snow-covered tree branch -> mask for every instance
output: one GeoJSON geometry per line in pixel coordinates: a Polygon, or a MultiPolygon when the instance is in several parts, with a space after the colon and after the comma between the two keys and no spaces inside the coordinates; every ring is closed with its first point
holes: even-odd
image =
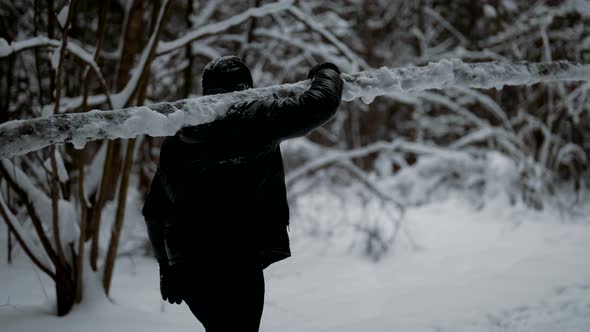
{"type": "MultiPolygon", "coordinates": [[[[29,49],[39,47],[50,47],[59,49],[62,45],[61,41],[48,38],[44,36],[39,36],[20,41],[9,43],[4,39],[0,37],[0,58],[7,57],[13,54],[29,49]]],[[[78,45],[70,41],[64,46],[67,51],[78,59],[85,63],[92,69],[99,79],[99,82],[106,91],[105,99],[110,99],[105,80],[101,71],[91,54],[90,54],[78,45]]]]}
{"type": "MultiPolygon", "coordinates": [[[[239,101],[260,98],[266,98],[276,95],[296,95],[302,93],[308,85],[307,80],[297,83],[280,85],[219,95],[205,96],[173,102],[116,110],[63,114],[27,120],[17,120],[0,125],[0,158],[5,158],[37,150],[52,144],[71,142],[79,149],[87,142],[102,139],[133,138],[141,134],[153,136],[171,136],[184,125],[196,125],[212,121],[224,115],[230,105],[239,101]]],[[[349,101],[359,98],[369,104],[376,96],[456,87],[483,88],[501,88],[506,85],[529,85],[541,82],[568,81],[590,81],[590,65],[574,64],[566,62],[526,63],[503,63],[499,62],[477,63],[465,63],[459,60],[443,60],[423,67],[383,68],[365,71],[353,75],[344,74],[345,88],[343,99],[349,101]]]]}
{"type": "Polygon", "coordinates": [[[238,25],[254,17],[261,17],[286,10],[292,6],[292,0],[283,0],[257,7],[251,8],[244,12],[222,21],[213,23],[206,25],[188,33],[179,39],[160,43],[157,50],[157,54],[164,54],[184,46],[204,36],[219,33],[226,30],[231,27],[238,25]]]}

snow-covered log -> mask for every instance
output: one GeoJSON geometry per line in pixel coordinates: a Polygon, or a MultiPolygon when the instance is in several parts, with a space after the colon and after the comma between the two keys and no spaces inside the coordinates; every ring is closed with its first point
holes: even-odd
{"type": "MultiPolygon", "coordinates": [[[[245,100],[270,97],[274,95],[285,96],[294,96],[300,94],[308,88],[310,81],[302,81],[292,84],[286,84],[217,95],[199,97],[172,102],[107,111],[94,110],[86,113],[76,113],[60,114],[27,120],[13,120],[0,125],[0,159],[22,154],[40,149],[52,144],[69,142],[74,144],[76,148],[82,148],[86,142],[101,139],[132,138],[143,133],[152,136],[171,136],[183,126],[200,124],[210,122],[224,115],[231,104],[245,100]]],[[[590,81],[590,65],[561,62],[531,63],[505,63],[499,62],[467,63],[454,59],[435,62],[423,67],[383,68],[342,75],[346,83],[343,98],[346,102],[360,97],[364,102],[369,103],[377,96],[453,87],[488,88],[500,89],[505,85],[529,85],[541,82],[566,81],[590,81]]]]}

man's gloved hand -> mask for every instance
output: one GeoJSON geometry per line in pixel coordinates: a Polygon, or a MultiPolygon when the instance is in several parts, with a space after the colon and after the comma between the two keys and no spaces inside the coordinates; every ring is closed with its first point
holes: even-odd
{"type": "Polygon", "coordinates": [[[161,297],[165,302],[168,298],[167,280],[169,267],[167,263],[160,263],[159,267],[160,283],[160,287],[161,297]]]}
{"type": "Polygon", "coordinates": [[[179,264],[181,263],[170,266],[166,264],[160,264],[160,287],[162,299],[165,301],[167,300],[170,304],[176,303],[177,304],[182,304],[182,291],[185,285],[184,284],[185,276],[183,264],[179,264]]]}
{"type": "Polygon", "coordinates": [[[307,77],[309,79],[313,79],[313,78],[320,70],[325,69],[331,69],[335,71],[339,74],[341,73],[339,69],[335,64],[328,62],[322,62],[324,63],[317,64],[312,67],[309,71],[307,77]]]}

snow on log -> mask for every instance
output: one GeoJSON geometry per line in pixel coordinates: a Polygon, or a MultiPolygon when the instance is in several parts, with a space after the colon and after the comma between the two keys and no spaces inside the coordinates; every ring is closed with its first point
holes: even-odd
{"type": "Polygon", "coordinates": [[[366,103],[370,103],[374,97],[394,93],[398,93],[455,87],[462,87],[486,89],[492,88],[501,89],[506,85],[530,85],[541,82],[566,81],[590,81],[590,65],[582,64],[574,64],[563,61],[536,63],[511,63],[499,62],[465,63],[458,59],[435,61],[421,67],[411,66],[399,68],[391,68],[383,67],[379,69],[365,71],[349,76],[342,77],[346,80],[346,89],[343,99],[347,101],[360,98],[366,103]]]}
{"type": "MultiPolygon", "coordinates": [[[[60,114],[27,120],[13,120],[0,125],[0,159],[23,154],[54,144],[68,142],[73,143],[76,148],[82,148],[87,142],[101,139],[132,138],[143,133],[152,136],[169,136],[175,134],[182,126],[203,124],[214,120],[224,115],[232,104],[241,101],[278,96],[284,97],[300,95],[309,87],[309,81],[302,81],[292,84],[286,84],[216,95],[198,97],[173,102],[106,111],[93,110],[89,112],[60,114]]],[[[423,67],[383,68],[365,71],[350,75],[342,74],[345,84],[343,98],[346,102],[360,97],[364,102],[369,103],[377,96],[452,87],[489,88],[501,89],[505,85],[529,85],[541,82],[566,81],[590,81],[590,65],[561,62],[531,63],[505,63],[499,62],[467,63],[454,59],[435,62],[423,67]]]]}

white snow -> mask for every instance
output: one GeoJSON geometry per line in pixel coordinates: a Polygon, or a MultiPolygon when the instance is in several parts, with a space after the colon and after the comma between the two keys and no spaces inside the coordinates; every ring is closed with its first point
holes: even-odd
{"type": "Polygon", "coordinates": [[[487,174],[484,175],[486,179],[493,179],[486,182],[486,192],[487,196],[492,197],[496,196],[499,194],[508,194],[508,189],[514,189],[516,184],[518,181],[518,167],[515,162],[504,155],[496,151],[489,151],[486,156],[488,166],[486,170],[487,174]]]}
{"type": "Polygon", "coordinates": [[[36,47],[41,45],[45,45],[53,47],[58,47],[62,44],[59,40],[55,40],[42,36],[38,36],[25,40],[12,42],[11,45],[15,53],[28,48],[36,47]]]}
{"type": "Polygon", "coordinates": [[[202,43],[195,42],[191,44],[191,50],[192,54],[197,55],[202,55],[210,59],[212,59],[217,58],[221,56],[220,52],[214,48],[203,43],[202,43]]]}
{"type": "Polygon", "coordinates": [[[513,0],[501,0],[502,4],[506,10],[510,12],[514,12],[514,11],[518,10],[518,7],[513,0]]]}
{"type": "MultiPolygon", "coordinates": [[[[55,152],[56,163],[57,165],[57,173],[59,180],[61,183],[65,183],[69,178],[69,176],[64,164],[63,159],[60,152],[57,149],[55,152]]],[[[51,163],[51,159],[49,158],[45,160],[43,164],[46,169],[51,170],[52,168],[51,163]]]]}
{"type": "Polygon", "coordinates": [[[69,12],[69,9],[70,5],[68,4],[66,4],[59,13],[57,17],[58,19],[59,24],[62,28],[62,30],[65,26],[69,12]]]}
{"type": "MultiPolygon", "coordinates": [[[[65,97],[60,98],[60,106],[59,108],[61,112],[66,112],[73,109],[77,108],[81,106],[83,101],[83,96],[75,97],[67,97],[63,96],[65,97]]],[[[89,96],[87,100],[87,104],[90,108],[107,102],[107,99],[105,95],[92,95],[94,96],[89,96]]],[[[42,114],[51,114],[55,106],[54,104],[49,104],[42,107],[42,114]]]]}
{"type": "Polygon", "coordinates": [[[133,138],[140,134],[146,133],[152,136],[168,136],[173,134],[180,129],[185,122],[187,114],[181,110],[177,110],[167,115],[151,110],[146,106],[129,108],[128,116],[123,123],[110,123],[101,117],[103,111],[95,110],[85,113],[90,116],[97,115],[99,121],[89,121],[83,126],[78,129],[78,134],[72,138],[71,142],[75,147],[79,149],[83,148],[88,140],[88,137],[92,137],[102,132],[108,132],[110,137],[133,138]]]}
{"type": "Polygon", "coordinates": [[[497,16],[497,13],[495,9],[492,5],[488,4],[485,4],[483,7],[485,17],[494,18],[497,16]]]}
{"type": "MultiPolygon", "coordinates": [[[[305,235],[303,230],[310,221],[296,217],[291,225],[294,257],[269,267],[266,271],[266,297],[261,331],[337,331],[352,332],[363,331],[453,331],[586,332],[590,323],[590,261],[586,258],[590,245],[590,221],[587,215],[572,219],[562,219],[557,211],[549,210],[535,212],[493,201],[481,211],[474,211],[465,201],[451,197],[447,200],[408,211],[404,226],[415,242],[415,247],[404,246],[402,242],[380,262],[372,263],[339,247],[337,236],[330,239],[305,235]]],[[[113,282],[111,303],[102,296],[96,275],[87,272],[85,301],[66,317],[58,318],[54,316],[52,285],[45,276],[37,277],[23,253],[19,253],[16,262],[9,266],[3,258],[0,262],[0,320],[3,331],[58,331],[62,332],[97,331],[204,331],[186,306],[163,304],[159,297],[157,264],[152,259],[120,257],[113,282]]],[[[5,257],[5,225],[0,223],[0,257],[5,257]]],[[[327,208],[322,215],[322,221],[332,218],[327,208]]],[[[322,197],[309,197],[309,203],[322,197]]]]}
{"type": "Polygon", "coordinates": [[[35,37],[21,41],[14,41],[10,44],[4,39],[0,37],[0,58],[1,58],[28,48],[36,47],[44,45],[44,46],[59,47],[61,43],[59,41],[47,38],[48,37],[41,36],[35,37]]]}
{"type": "Polygon", "coordinates": [[[587,0],[568,0],[563,7],[563,12],[567,11],[568,10],[574,11],[578,13],[583,17],[587,18],[590,17],[590,2],[587,0]]]}
{"type": "MultiPolygon", "coordinates": [[[[104,141],[99,150],[91,157],[92,159],[86,169],[84,176],[84,195],[86,202],[89,202],[89,197],[92,193],[96,191],[102,179],[103,172],[104,162],[106,155],[106,149],[107,145],[104,141]]],[[[90,156],[85,157],[90,159],[90,156]]]]}
{"type": "Polygon", "coordinates": [[[68,41],[67,50],[72,54],[76,56],[86,63],[90,65],[96,73],[100,74],[100,70],[94,59],[93,55],[88,52],[81,47],[77,44],[73,43],[72,41],[68,41]]]}
{"type": "MultiPolygon", "coordinates": [[[[59,65],[61,49],[62,49],[63,45],[59,47],[52,50],[50,57],[50,61],[52,69],[57,72],[57,70],[59,65]]],[[[51,114],[52,113],[48,114],[43,114],[43,116],[47,116],[51,114]]]]}
{"type": "Polygon", "coordinates": [[[10,53],[11,55],[12,50],[10,46],[7,41],[3,38],[0,38],[0,57],[4,57],[9,55],[10,53]]]}
{"type": "Polygon", "coordinates": [[[466,87],[484,89],[494,88],[501,89],[506,85],[529,85],[541,82],[560,80],[574,81],[578,80],[585,81],[590,80],[590,66],[570,64],[572,68],[567,68],[568,64],[561,62],[550,64],[525,64],[494,62],[478,63],[466,63],[458,59],[444,60],[432,62],[426,66],[420,67],[411,66],[400,68],[390,68],[384,67],[374,70],[364,71],[354,75],[343,74],[346,83],[343,99],[347,101],[360,98],[366,103],[370,103],[377,96],[385,95],[396,92],[411,92],[454,87],[466,87]]]}

